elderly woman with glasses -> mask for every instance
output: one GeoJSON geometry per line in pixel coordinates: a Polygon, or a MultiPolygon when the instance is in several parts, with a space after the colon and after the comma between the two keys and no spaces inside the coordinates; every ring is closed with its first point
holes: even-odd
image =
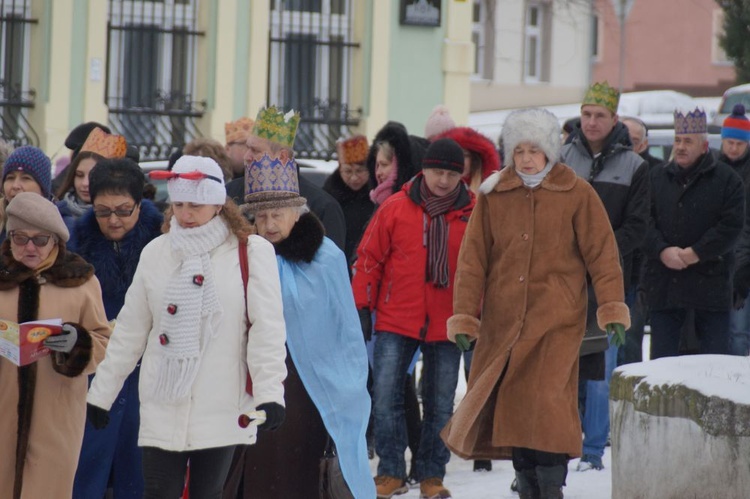
{"type": "MultiPolygon", "coordinates": [[[[284,419],[285,329],[278,272],[272,245],[256,234],[231,200],[227,199],[222,170],[213,159],[186,155],[177,160],[171,172],[164,172],[172,207],[166,216],[163,235],[150,242],[143,251],[116,323],[107,356],[97,371],[88,394],[88,418],[95,428],[105,428],[114,415],[114,406],[126,380],[140,361],[140,421],[138,443],[142,449],[145,499],[179,497],[184,487],[188,460],[190,464],[189,492],[191,497],[219,497],[237,445],[255,444],[257,425],[244,429],[238,425],[238,416],[254,411],[266,411],[260,429],[275,429],[284,419]],[[253,383],[249,393],[246,382],[248,370],[253,383]],[[247,280],[243,279],[242,267],[247,269],[247,280]]],[[[94,209],[131,209],[129,205],[114,202],[94,209]]]]}
{"type": "MultiPolygon", "coordinates": [[[[93,208],[82,215],[74,229],[78,253],[96,268],[95,273],[102,286],[104,305],[108,321],[114,320],[122,308],[128,288],[132,282],[141,253],[146,245],[161,234],[162,215],[152,202],[142,199],[145,177],[138,165],[130,159],[99,160],[89,174],[89,191],[93,208]]],[[[73,498],[104,497],[107,489],[112,488],[115,497],[141,497],[143,493],[141,451],[137,444],[139,413],[138,382],[140,368],[136,368],[126,379],[110,413],[110,423],[105,430],[96,431],[90,422],[86,425],[73,494],[73,498]]]]}
{"type": "Polygon", "coordinates": [[[0,497],[70,497],[85,424],[87,380],[86,374],[92,373],[103,358],[110,331],[102,302],[100,285],[94,274],[94,268],[77,255],[66,250],[69,233],[55,205],[37,193],[21,192],[14,196],[7,209],[8,238],[0,248],[0,329],[8,330],[6,321],[25,322],[39,320],[60,319],[63,323],[61,334],[47,337],[42,342],[52,353],[30,364],[20,367],[6,358],[0,358],[0,497]]]}

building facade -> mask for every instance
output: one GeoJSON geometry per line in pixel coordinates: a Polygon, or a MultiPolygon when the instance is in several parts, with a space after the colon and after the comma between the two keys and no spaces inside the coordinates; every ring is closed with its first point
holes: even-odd
{"type": "Polygon", "coordinates": [[[477,47],[471,86],[471,110],[475,112],[529,106],[542,106],[575,102],[581,99],[591,78],[592,15],[593,7],[590,0],[473,0],[472,37],[477,47]]]}
{"type": "Polygon", "coordinates": [[[254,117],[262,105],[299,109],[302,119],[295,147],[303,157],[330,158],[337,138],[357,132],[373,136],[387,120],[402,121],[412,134],[421,135],[427,118],[436,104],[446,103],[457,122],[466,122],[469,113],[470,87],[474,49],[471,38],[472,2],[457,0],[107,0],[5,0],[0,18],[0,113],[4,140],[41,146],[51,157],[68,153],[62,145],[71,128],[85,121],[105,123],[140,148],[142,159],[164,158],[197,135],[224,141],[224,123],[245,116],[254,117]]]}
{"type": "Polygon", "coordinates": [[[727,58],[718,41],[723,31],[723,12],[715,0],[658,0],[596,0],[595,17],[596,39],[593,68],[593,79],[597,81],[607,80],[614,85],[621,85],[623,91],[669,89],[683,92],[696,97],[721,95],[726,88],[735,84],[735,73],[733,64],[727,58]],[[621,30],[622,18],[618,15],[620,6],[625,6],[625,30],[621,30]]]}

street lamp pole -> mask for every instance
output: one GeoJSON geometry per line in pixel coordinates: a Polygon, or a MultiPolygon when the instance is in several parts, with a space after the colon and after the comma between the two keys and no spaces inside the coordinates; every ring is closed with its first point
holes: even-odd
{"type": "Polygon", "coordinates": [[[626,44],[626,4],[627,0],[620,0],[620,10],[619,14],[620,32],[619,71],[619,86],[618,90],[622,95],[624,83],[626,44]]]}

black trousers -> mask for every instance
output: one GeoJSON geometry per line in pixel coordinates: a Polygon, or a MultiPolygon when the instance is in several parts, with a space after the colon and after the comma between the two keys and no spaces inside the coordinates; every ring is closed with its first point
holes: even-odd
{"type": "Polygon", "coordinates": [[[224,484],[234,454],[235,446],[203,449],[194,451],[175,452],[152,447],[144,447],[142,460],[145,486],[144,499],[152,499],[177,498],[181,497],[185,483],[188,461],[190,465],[189,492],[191,499],[221,499],[224,484]]]}
{"type": "Polygon", "coordinates": [[[553,453],[525,448],[512,447],[512,460],[515,471],[533,470],[538,466],[549,467],[562,465],[567,467],[568,458],[567,454],[553,453]]]}

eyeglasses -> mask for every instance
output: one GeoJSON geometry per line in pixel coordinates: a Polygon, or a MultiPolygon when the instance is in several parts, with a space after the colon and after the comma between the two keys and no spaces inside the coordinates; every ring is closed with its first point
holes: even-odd
{"type": "Polygon", "coordinates": [[[113,210],[106,208],[102,208],[94,209],[94,213],[95,217],[100,218],[108,218],[112,216],[112,214],[119,218],[123,218],[131,216],[137,207],[137,205],[130,209],[120,208],[113,210]]]}
{"type": "Polygon", "coordinates": [[[241,145],[242,146],[247,147],[247,145],[246,141],[234,141],[227,143],[227,146],[241,145]]]}
{"type": "Polygon", "coordinates": [[[52,235],[39,235],[30,237],[25,235],[16,233],[14,230],[8,233],[13,243],[19,246],[26,246],[30,240],[35,247],[43,247],[47,245],[52,235]]]}

